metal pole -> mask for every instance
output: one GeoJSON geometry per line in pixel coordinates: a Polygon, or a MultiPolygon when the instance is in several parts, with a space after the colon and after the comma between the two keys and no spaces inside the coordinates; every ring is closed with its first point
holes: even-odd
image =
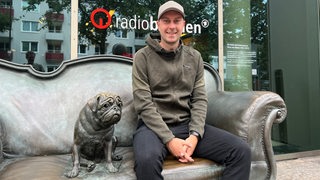
{"type": "Polygon", "coordinates": [[[71,50],[70,55],[71,59],[76,59],[77,57],[78,51],[77,53],[78,45],[78,0],[72,0],[71,3],[71,22],[70,29],[71,41],[70,48],[71,50]]]}
{"type": "Polygon", "coordinates": [[[11,33],[12,29],[12,10],[13,4],[12,6],[13,1],[11,0],[9,8],[10,8],[9,11],[9,25],[10,23],[9,28],[9,45],[8,49],[9,49],[7,53],[9,56],[9,61],[12,61],[13,51],[12,53],[11,43],[11,39],[12,33],[11,35],[12,31],[11,33]]]}
{"type": "Polygon", "coordinates": [[[222,90],[224,90],[224,46],[223,37],[224,39],[223,32],[223,0],[218,0],[218,66],[219,74],[221,78],[222,86],[222,90]]]}

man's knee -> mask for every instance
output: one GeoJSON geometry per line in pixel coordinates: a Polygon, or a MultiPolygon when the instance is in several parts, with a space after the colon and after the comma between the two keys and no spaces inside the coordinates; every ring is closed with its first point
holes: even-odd
{"type": "Polygon", "coordinates": [[[135,154],[135,161],[138,163],[147,164],[145,165],[151,164],[149,165],[156,163],[154,162],[158,161],[157,155],[154,154],[149,152],[149,153],[140,154],[139,156],[139,154],[135,154]]]}
{"type": "Polygon", "coordinates": [[[247,142],[243,141],[239,143],[237,147],[237,152],[238,152],[237,154],[240,159],[242,159],[242,161],[249,163],[251,162],[251,149],[248,144],[247,142]]]}
{"type": "Polygon", "coordinates": [[[162,174],[161,176],[163,160],[157,155],[154,153],[148,153],[146,154],[141,154],[137,157],[136,155],[135,158],[135,166],[134,168],[138,179],[162,179],[162,174]]]}

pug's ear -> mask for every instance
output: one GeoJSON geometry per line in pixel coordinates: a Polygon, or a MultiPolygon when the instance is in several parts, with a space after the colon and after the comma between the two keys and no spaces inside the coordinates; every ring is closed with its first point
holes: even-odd
{"type": "Polygon", "coordinates": [[[90,99],[88,102],[88,104],[90,108],[93,112],[96,112],[99,104],[100,99],[100,95],[99,95],[95,96],[95,97],[90,99]]]}
{"type": "Polygon", "coordinates": [[[117,100],[119,106],[122,107],[123,105],[123,103],[120,97],[121,96],[116,96],[116,100],[117,100]]]}

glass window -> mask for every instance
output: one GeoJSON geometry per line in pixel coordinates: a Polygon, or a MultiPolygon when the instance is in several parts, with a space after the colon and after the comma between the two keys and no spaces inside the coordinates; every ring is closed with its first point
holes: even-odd
{"type": "Polygon", "coordinates": [[[48,31],[51,32],[55,32],[55,26],[51,25],[48,25],[48,31]]]}
{"type": "Polygon", "coordinates": [[[22,51],[25,52],[29,51],[38,52],[38,42],[34,42],[24,41],[22,43],[22,51]]]}
{"type": "Polygon", "coordinates": [[[57,25],[51,24],[52,25],[48,25],[48,28],[49,32],[54,33],[61,33],[62,27],[61,25],[57,25]]]}
{"type": "Polygon", "coordinates": [[[86,52],[87,49],[87,45],[81,44],[79,46],[79,53],[82,54],[87,54],[87,50],[86,52]]]}
{"type": "Polygon", "coordinates": [[[61,33],[62,29],[62,26],[60,25],[56,25],[55,28],[55,32],[57,33],[61,33]]]}
{"type": "Polygon", "coordinates": [[[22,21],[22,31],[27,32],[38,32],[39,30],[39,24],[38,22],[28,21],[22,21]]]}
{"type": "Polygon", "coordinates": [[[115,35],[115,37],[120,38],[127,38],[127,31],[125,30],[119,30],[114,33],[115,35]]]}
{"type": "Polygon", "coordinates": [[[259,0],[255,1],[249,0],[236,1],[230,0],[224,0],[224,39],[225,71],[224,80],[225,78],[225,90],[235,91],[250,90],[270,90],[269,73],[268,40],[267,0],[259,0]]]}
{"type": "Polygon", "coordinates": [[[4,1],[0,1],[0,7],[9,8],[11,4],[11,1],[9,0],[2,0],[4,1]]]}
{"type": "Polygon", "coordinates": [[[0,42],[0,51],[7,51],[9,48],[9,43],[5,42],[0,42]]]}
{"type": "Polygon", "coordinates": [[[95,48],[95,55],[100,54],[100,47],[99,46],[95,46],[94,50],[95,48]]]}
{"type": "Polygon", "coordinates": [[[28,4],[30,3],[26,0],[22,0],[21,4],[22,8],[22,10],[26,10],[30,12],[34,12],[39,13],[40,11],[39,5],[37,4],[28,4]]]}
{"type": "Polygon", "coordinates": [[[30,42],[31,50],[31,51],[36,52],[38,52],[38,42],[30,42]]]}
{"type": "Polygon", "coordinates": [[[58,42],[48,42],[48,52],[53,53],[60,53],[61,51],[61,44],[58,42]]]}

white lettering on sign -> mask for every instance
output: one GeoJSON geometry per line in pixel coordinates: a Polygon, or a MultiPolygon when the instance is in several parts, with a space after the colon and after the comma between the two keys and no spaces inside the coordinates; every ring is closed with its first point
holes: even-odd
{"type": "MultiPolygon", "coordinates": [[[[140,19],[140,16],[135,15],[130,19],[118,17],[117,16],[115,24],[116,28],[120,29],[143,30],[148,30],[155,31],[158,29],[157,25],[156,20],[154,20],[153,16],[149,16],[148,20],[144,19],[140,19]]],[[[91,22],[96,28],[103,29],[107,29],[111,23],[115,10],[112,10],[108,11],[102,8],[98,8],[91,13],[90,18],[91,22]],[[105,18],[107,19],[107,23],[103,24],[103,18],[99,17],[99,22],[96,22],[95,17],[96,13],[101,13],[105,14],[105,18]]],[[[202,27],[203,28],[207,28],[209,25],[209,21],[205,19],[203,19],[201,23],[202,24],[193,24],[187,23],[185,27],[184,28],[183,33],[197,34],[201,34],[202,27]]]]}
{"type": "MultiPolygon", "coordinates": [[[[139,30],[148,30],[155,31],[158,29],[157,25],[156,20],[154,20],[153,16],[149,16],[151,17],[147,20],[145,19],[140,19],[140,16],[138,16],[134,15],[133,18],[129,19],[125,18],[119,18],[121,17],[116,18],[115,27],[118,28],[124,29],[139,30]]],[[[201,34],[202,27],[203,28],[207,28],[208,26],[206,23],[204,27],[202,24],[195,24],[187,23],[183,31],[183,33],[201,34]]]]}

